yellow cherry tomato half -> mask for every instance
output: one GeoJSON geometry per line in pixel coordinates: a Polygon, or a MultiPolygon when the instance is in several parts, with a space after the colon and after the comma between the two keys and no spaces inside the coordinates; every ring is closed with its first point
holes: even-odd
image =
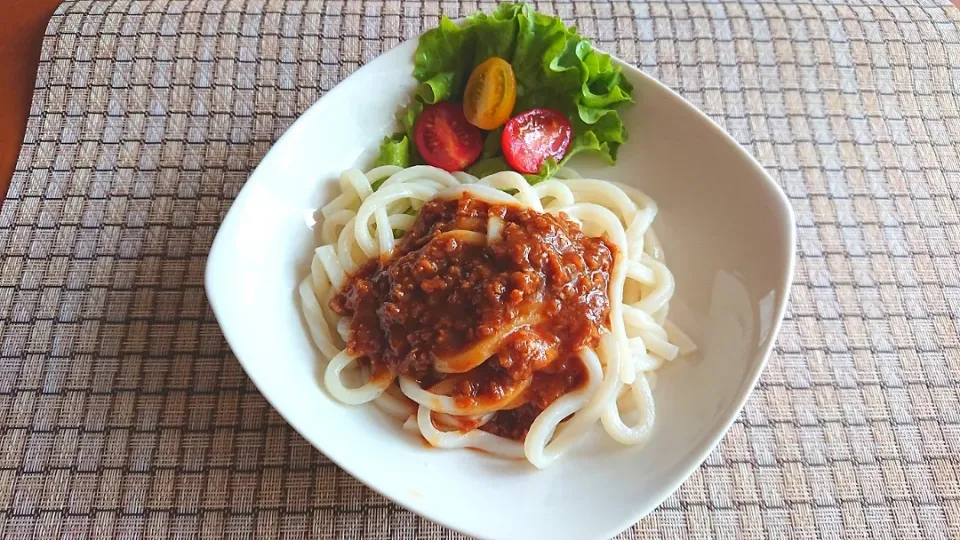
{"type": "Polygon", "coordinates": [[[511,65],[503,59],[498,57],[491,57],[479,65],[474,69],[467,82],[463,102],[464,114],[468,121],[475,126],[485,130],[493,130],[503,125],[510,117],[515,104],[517,91],[516,80],[511,65]]]}

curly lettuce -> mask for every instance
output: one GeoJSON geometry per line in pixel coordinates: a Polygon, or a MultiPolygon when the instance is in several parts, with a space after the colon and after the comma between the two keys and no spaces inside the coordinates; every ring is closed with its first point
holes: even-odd
{"type": "MultiPolygon", "coordinates": [[[[627,132],[616,109],[632,102],[632,86],[607,54],[596,51],[588,40],[578,35],[576,27],[566,27],[561,19],[536,12],[531,6],[521,3],[501,3],[492,14],[478,13],[468,17],[461,26],[444,16],[439,25],[421,36],[415,55],[414,76],[419,82],[413,105],[404,114],[407,143],[403,142],[402,134],[384,141],[378,162],[400,163],[396,155],[405,147],[408,153],[407,163],[419,162],[412,139],[412,127],[424,105],[446,100],[461,101],[467,79],[475,67],[490,57],[497,56],[511,63],[517,82],[517,99],[514,114],[536,107],[546,107],[558,110],[571,120],[574,138],[562,162],[547,161],[537,175],[527,175],[528,180],[535,182],[552,176],[557,169],[579,152],[593,152],[610,164],[615,163],[620,146],[627,141],[627,132]]],[[[482,157],[470,170],[477,175],[508,169],[498,144],[499,132],[488,133],[482,157]]]]}

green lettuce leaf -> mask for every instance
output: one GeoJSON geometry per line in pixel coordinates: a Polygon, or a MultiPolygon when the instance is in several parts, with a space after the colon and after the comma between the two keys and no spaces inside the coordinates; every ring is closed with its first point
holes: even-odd
{"type": "Polygon", "coordinates": [[[423,163],[414,143],[414,129],[417,119],[423,110],[424,104],[417,99],[412,104],[402,110],[399,116],[400,122],[404,131],[384,138],[380,146],[378,155],[374,162],[373,166],[394,165],[406,167],[423,163]]]}
{"type": "Polygon", "coordinates": [[[478,178],[482,178],[495,173],[503,171],[512,170],[502,155],[495,157],[482,158],[467,169],[468,173],[478,178]]]}
{"type": "MultiPolygon", "coordinates": [[[[415,56],[414,76],[419,82],[414,101],[401,118],[406,135],[410,163],[420,163],[413,141],[413,126],[424,105],[446,100],[461,102],[466,81],[475,67],[494,55],[510,62],[517,80],[517,100],[513,114],[537,107],[557,109],[568,117],[573,127],[573,142],[561,162],[547,161],[537,175],[526,175],[531,182],[550,177],[573,156],[584,151],[597,154],[610,164],[615,163],[619,148],[627,139],[627,132],[616,109],[632,102],[632,87],[608,55],[597,51],[571,27],[566,27],[560,18],[537,13],[528,3],[502,3],[490,14],[478,13],[469,17],[460,25],[443,16],[438,27],[427,32],[420,38],[415,56]]],[[[481,160],[469,169],[474,173],[508,169],[499,146],[500,131],[487,133],[481,160]]],[[[396,136],[391,139],[398,148],[401,140],[396,136]]]]}
{"type": "Polygon", "coordinates": [[[511,62],[516,46],[517,28],[517,15],[520,8],[515,4],[502,4],[491,16],[482,13],[478,13],[472,16],[468,21],[469,32],[473,33],[472,42],[474,48],[470,71],[478,65],[492,57],[498,57],[511,62]]]}
{"type": "Polygon", "coordinates": [[[389,165],[393,165],[405,168],[410,166],[410,140],[406,135],[402,135],[392,137],[388,136],[384,138],[380,145],[379,154],[374,163],[374,167],[389,165]]]}
{"type": "Polygon", "coordinates": [[[406,108],[401,116],[401,123],[407,138],[410,141],[408,146],[409,156],[409,165],[415,165],[422,164],[423,161],[416,147],[414,135],[414,130],[416,122],[423,110],[425,104],[415,99],[414,102],[406,108]]]}
{"type": "Polygon", "coordinates": [[[443,15],[438,27],[426,32],[420,37],[415,57],[414,77],[419,81],[424,82],[443,72],[462,73],[470,67],[464,64],[463,51],[472,49],[472,33],[465,27],[461,27],[443,15]]]}
{"type": "Polygon", "coordinates": [[[455,91],[455,85],[458,84],[457,75],[453,72],[445,71],[437,74],[418,85],[416,95],[423,103],[432,104],[449,99],[455,91]]]}
{"type": "Polygon", "coordinates": [[[501,143],[503,127],[487,132],[484,142],[480,157],[481,159],[494,157],[502,154],[501,143]]]}

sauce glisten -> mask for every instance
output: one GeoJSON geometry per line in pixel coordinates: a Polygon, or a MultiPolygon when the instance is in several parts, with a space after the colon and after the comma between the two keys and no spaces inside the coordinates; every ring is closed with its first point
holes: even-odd
{"type": "Polygon", "coordinates": [[[390,256],[368,262],[352,275],[330,302],[331,310],[352,320],[347,347],[376,378],[401,374],[419,381],[423,388],[455,398],[458,407],[472,407],[502,401],[497,414],[480,429],[521,441],[537,415],[554,400],[586,383],[586,371],[577,351],[598,345],[600,335],[609,325],[608,283],[616,248],[603,238],[586,237],[575,223],[563,215],[555,216],[516,206],[493,205],[465,194],[457,199],[435,199],[424,204],[413,225],[390,256]],[[488,225],[500,229],[494,241],[487,242],[488,225]]]}

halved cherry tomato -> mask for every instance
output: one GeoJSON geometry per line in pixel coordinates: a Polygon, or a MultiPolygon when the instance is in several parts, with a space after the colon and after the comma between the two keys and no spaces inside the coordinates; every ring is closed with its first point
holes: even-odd
{"type": "Polygon", "coordinates": [[[568,119],[561,113],[555,110],[544,108],[534,108],[520,114],[511,119],[504,128],[501,140],[501,145],[506,161],[518,172],[534,174],[538,172],[546,159],[552,158],[559,162],[565,155],[572,138],[572,126],[568,119]]]}
{"type": "Polygon", "coordinates": [[[462,105],[451,102],[439,102],[425,108],[416,122],[414,136],[417,149],[427,164],[449,171],[461,170],[476,161],[481,152],[483,143],[481,130],[468,122],[464,115],[462,105]]]}
{"type": "Polygon", "coordinates": [[[517,93],[516,80],[510,63],[498,57],[491,57],[476,67],[470,76],[465,89],[463,106],[466,118],[472,124],[484,130],[492,130],[501,126],[509,119],[514,107],[517,93]]]}

